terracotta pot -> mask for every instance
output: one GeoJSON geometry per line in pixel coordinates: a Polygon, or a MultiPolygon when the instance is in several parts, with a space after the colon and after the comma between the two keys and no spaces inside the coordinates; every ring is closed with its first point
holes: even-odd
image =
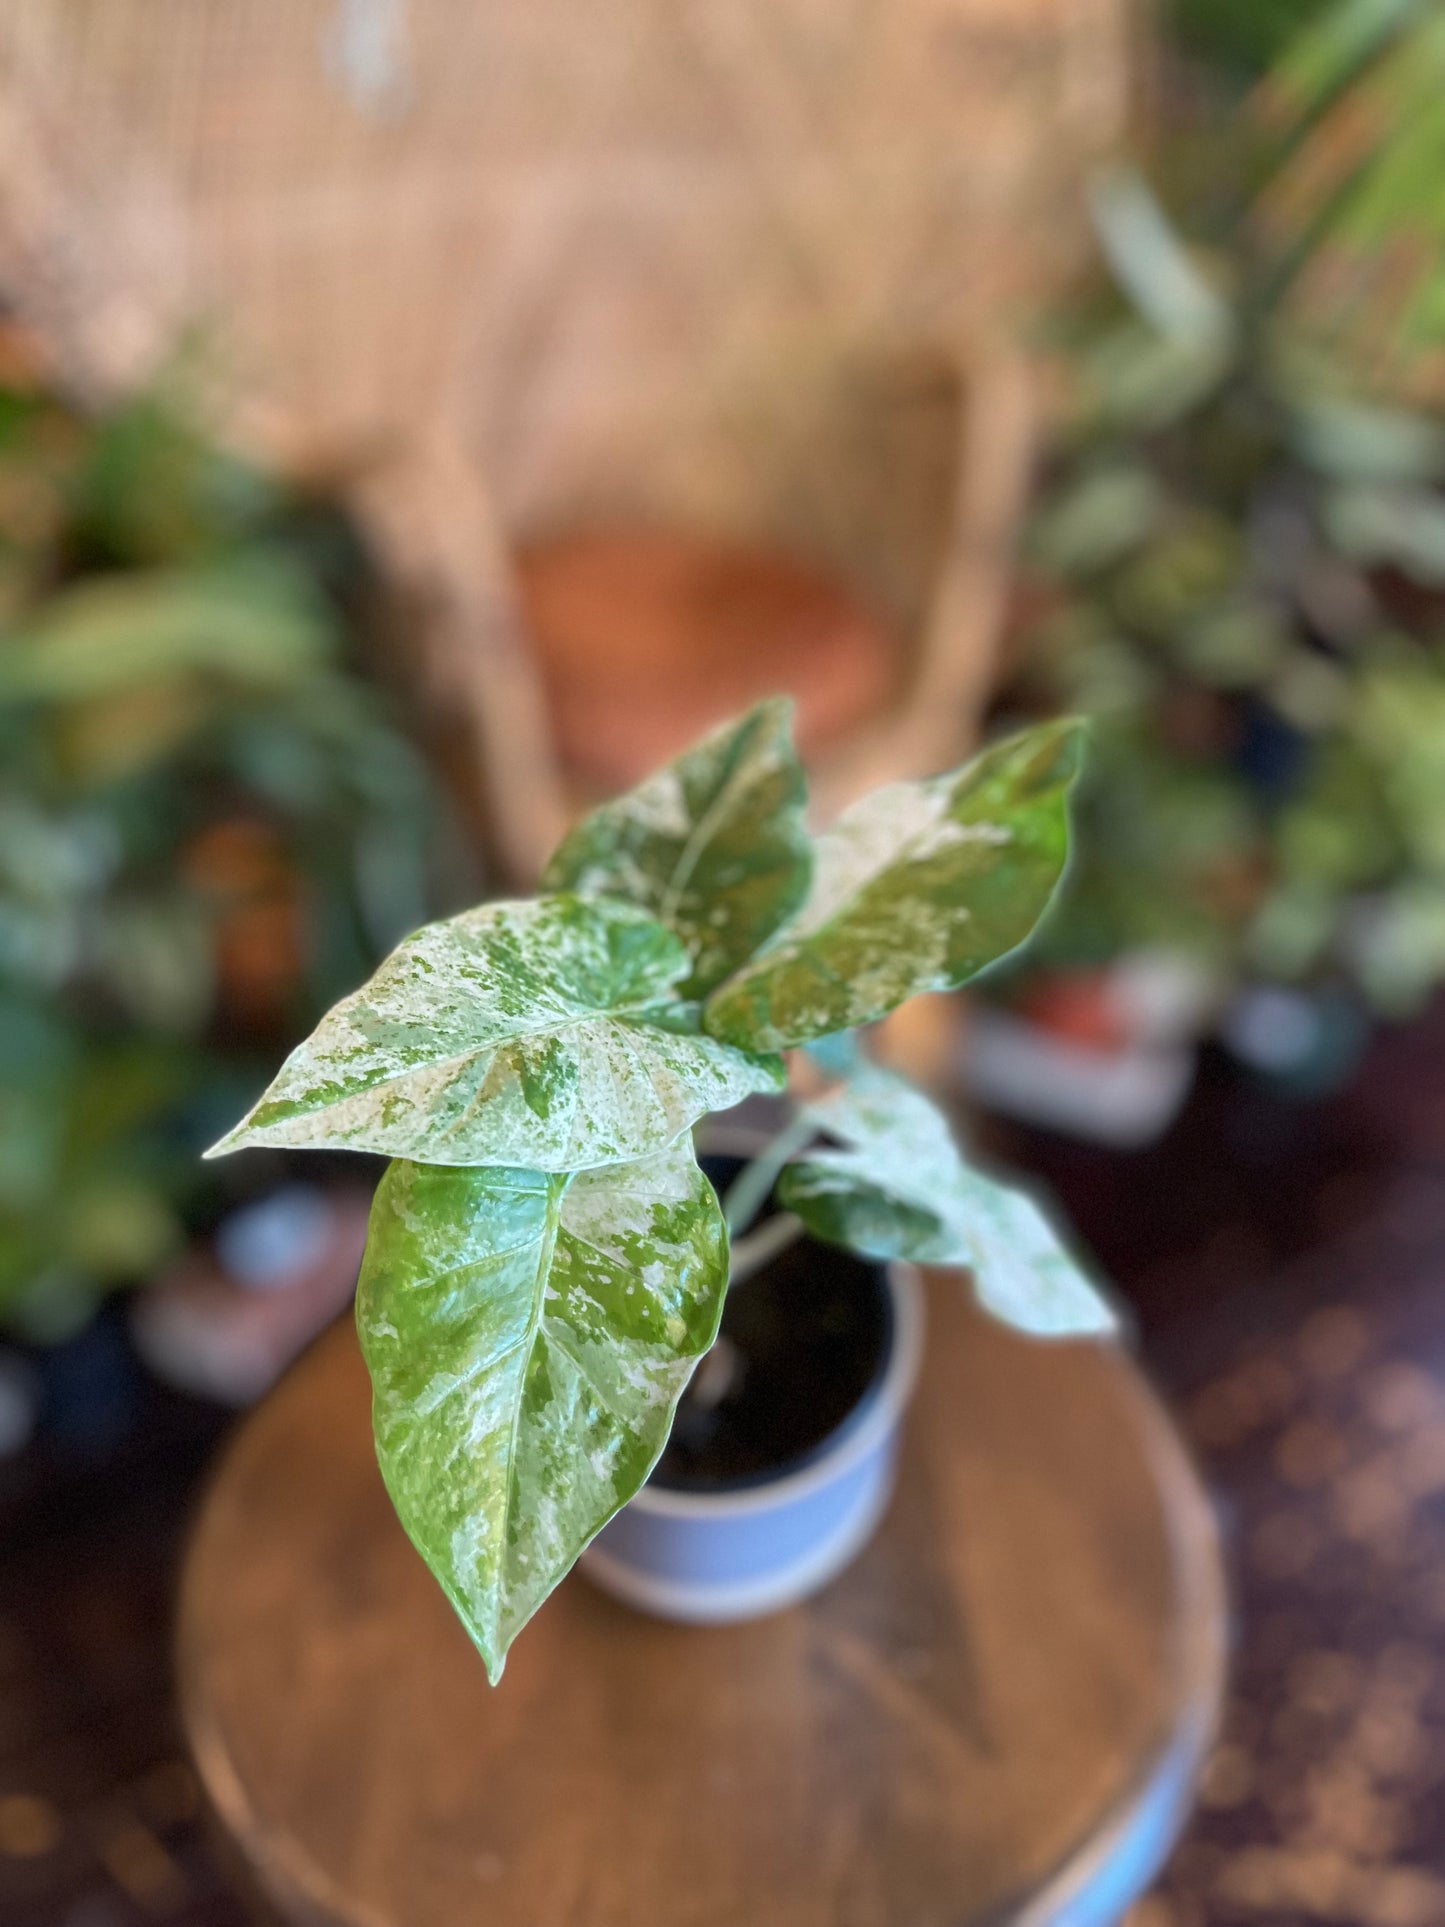
{"type": "Polygon", "coordinates": [[[790,693],[798,703],[798,737],[804,755],[814,755],[889,706],[903,662],[898,640],[889,628],[831,576],[785,556],[669,531],[612,529],[561,537],[522,551],[517,566],[518,589],[550,706],[561,763],[573,779],[606,793],[632,785],[713,725],[775,691],[790,693]]]}

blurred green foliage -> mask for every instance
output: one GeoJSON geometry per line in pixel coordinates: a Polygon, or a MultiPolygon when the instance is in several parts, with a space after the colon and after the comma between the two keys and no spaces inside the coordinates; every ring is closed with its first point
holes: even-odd
{"type": "Polygon", "coordinates": [[[1268,168],[1251,210],[1256,250],[1270,262],[1266,292],[1284,303],[1302,337],[1349,363],[1356,381],[1437,403],[1445,393],[1445,11],[1438,0],[1338,0],[1284,50],[1260,90],[1254,116],[1268,137],[1268,168]]]}
{"type": "Polygon", "coordinates": [[[1345,0],[1286,48],[1262,98],[1268,150],[1216,128],[1221,153],[1245,156],[1231,220],[1171,221],[1139,175],[1119,169],[1097,182],[1093,207],[1115,294],[1082,305],[1064,333],[1070,427],[1047,476],[1029,542],[1013,698],[1030,706],[1077,706],[1095,718],[1095,748],[1080,799],[1078,857],[1064,901],[1032,952],[1033,963],[1097,964],[1141,944],[1188,950],[1221,978],[1346,983],[1382,1012],[1408,1012],[1445,978],[1445,422],[1428,398],[1429,371],[1445,326],[1419,285],[1369,340],[1306,295],[1356,259],[1369,210],[1371,245],[1385,249],[1445,221],[1445,11],[1386,0],[1345,0]],[[1348,191],[1306,206],[1290,187],[1331,119],[1346,119],[1353,101],[1358,123],[1348,191]],[[1415,62],[1411,113],[1391,120],[1375,108],[1415,62]]]}
{"type": "Polygon", "coordinates": [[[1230,77],[1248,82],[1266,71],[1300,31],[1317,19],[1330,0],[1168,0],[1162,11],[1165,26],[1189,54],[1218,66],[1230,77]]]}
{"type": "Polygon", "coordinates": [[[1228,76],[1248,82],[1266,71],[1301,30],[1315,21],[1328,5],[1330,0],[1168,0],[1162,11],[1165,26],[1187,52],[1220,67],[1228,76]]]}
{"type": "Polygon", "coordinates": [[[80,410],[40,376],[24,336],[0,331],[0,1313],[43,1333],[75,1324],[102,1289],[146,1275],[178,1245],[203,1181],[195,1157],[259,1078],[259,1065],[363,975],[392,941],[448,903],[453,842],[426,767],[379,695],[348,664],[352,617],[365,583],[364,561],[340,517],[229,456],[204,433],[181,366],[153,390],[97,415],[80,410]]]}

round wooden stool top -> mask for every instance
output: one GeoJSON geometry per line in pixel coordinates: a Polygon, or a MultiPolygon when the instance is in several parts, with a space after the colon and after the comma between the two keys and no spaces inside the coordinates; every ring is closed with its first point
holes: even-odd
{"type": "Polygon", "coordinates": [[[760,1622],[722,1629],[687,1629],[633,1615],[572,1574],[519,1639],[498,1690],[393,1516],[373,1460],[365,1373],[350,1329],[328,1333],[239,1432],[202,1512],[185,1575],[179,1640],[184,1717],[206,1791],[258,1889],[284,1921],[381,1927],[953,1927],[965,1921],[1104,1922],[1135,1897],[1173,1838],[1211,1729],[1221,1685],[1224,1617],[1213,1519],[1172,1431],[1133,1365],[1109,1347],[1030,1343],[979,1316],[956,1276],[929,1280],[929,1348],[894,1504],[879,1534],[851,1569],[811,1603],[760,1622]]]}

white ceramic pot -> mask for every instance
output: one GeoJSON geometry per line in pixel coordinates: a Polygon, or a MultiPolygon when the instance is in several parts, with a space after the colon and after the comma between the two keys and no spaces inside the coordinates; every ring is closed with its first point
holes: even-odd
{"type": "Polygon", "coordinates": [[[604,1529],[582,1557],[581,1567],[595,1584],[626,1603],[662,1617],[692,1623],[718,1623],[758,1617],[786,1607],[821,1589],[862,1549],[881,1519],[892,1491],[901,1427],[920,1361],[923,1319],[922,1289],[911,1267],[894,1264],[886,1273],[891,1315],[882,1369],[851,1414],[799,1464],[724,1490],[691,1492],[649,1483],[604,1529]]]}

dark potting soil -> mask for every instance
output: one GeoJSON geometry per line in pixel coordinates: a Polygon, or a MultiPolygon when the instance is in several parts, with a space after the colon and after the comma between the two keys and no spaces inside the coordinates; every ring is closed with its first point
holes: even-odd
{"type": "MultiPolygon", "coordinates": [[[[655,1484],[679,1490],[716,1490],[749,1486],[805,1464],[852,1416],[885,1371],[893,1318],[883,1268],[805,1237],[728,1294],[723,1314],[718,1363],[726,1389],[715,1398],[717,1374],[706,1361],[682,1397],[669,1443],[652,1477],[655,1484]]],[[[710,1176],[724,1190],[738,1166],[733,1160],[704,1160],[710,1176]]]]}

